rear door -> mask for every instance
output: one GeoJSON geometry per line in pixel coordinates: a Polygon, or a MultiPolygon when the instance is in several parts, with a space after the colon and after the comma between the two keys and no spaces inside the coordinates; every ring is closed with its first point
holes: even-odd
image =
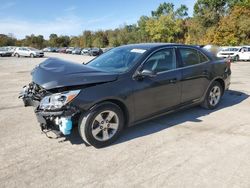
{"type": "Polygon", "coordinates": [[[135,121],[146,118],[151,117],[151,116],[162,112],[169,108],[180,104],[181,94],[180,80],[181,78],[181,71],[177,69],[178,65],[177,65],[175,49],[173,48],[166,48],[157,51],[150,56],[146,61],[140,71],[145,70],[150,70],[156,72],[156,77],[145,77],[138,80],[134,80],[133,84],[135,89],[134,94],[135,104],[135,108],[136,116],[135,121]]]}
{"type": "Polygon", "coordinates": [[[181,94],[182,92],[181,99],[181,103],[186,103],[193,102],[201,98],[205,92],[209,84],[209,76],[211,73],[211,65],[209,60],[207,56],[194,48],[186,47],[178,47],[178,52],[182,63],[182,67],[181,94]]]}

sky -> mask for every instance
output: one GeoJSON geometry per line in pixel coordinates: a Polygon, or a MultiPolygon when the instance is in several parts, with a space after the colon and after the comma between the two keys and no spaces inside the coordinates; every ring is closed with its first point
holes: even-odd
{"type": "Polygon", "coordinates": [[[59,35],[63,35],[76,36],[81,34],[85,30],[90,30],[94,31],[108,29],[113,29],[121,26],[125,24],[132,24],[136,23],[142,15],[150,16],[152,10],[154,10],[158,7],[160,3],[166,2],[170,2],[174,4],[177,9],[181,4],[185,4],[189,8],[188,14],[192,17],[195,0],[174,0],[170,1],[158,0],[73,0],[69,1],[63,0],[45,0],[41,1],[27,0],[0,0],[0,33],[7,34],[12,33],[16,38],[21,39],[28,35],[33,34],[37,35],[42,34],[47,40],[51,33],[55,33],[59,35]]]}

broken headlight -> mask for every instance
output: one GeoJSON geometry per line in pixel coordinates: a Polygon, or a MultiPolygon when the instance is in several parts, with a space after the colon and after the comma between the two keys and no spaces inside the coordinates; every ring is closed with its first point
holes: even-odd
{"type": "Polygon", "coordinates": [[[46,96],[42,99],[40,103],[39,108],[45,110],[55,110],[60,109],[65,105],[71,101],[79,94],[80,90],[72,90],[74,91],[70,91],[59,93],[54,94],[47,96],[46,96]]]}

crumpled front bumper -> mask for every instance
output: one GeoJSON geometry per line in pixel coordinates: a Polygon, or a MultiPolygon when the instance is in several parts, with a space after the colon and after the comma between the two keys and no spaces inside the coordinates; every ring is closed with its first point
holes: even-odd
{"type": "Polygon", "coordinates": [[[74,121],[76,117],[79,113],[79,111],[77,107],[71,105],[67,105],[65,106],[61,109],[54,111],[47,111],[39,108],[39,105],[42,98],[40,100],[35,97],[34,98],[34,93],[33,93],[31,88],[29,88],[33,86],[27,85],[29,86],[24,86],[19,96],[23,101],[25,107],[29,106],[33,106],[35,109],[34,111],[38,122],[39,122],[42,131],[45,130],[53,130],[60,131],[65,135],[71,134],[70,133],[71,128],[72,130],[72,121],[74,121]]]}

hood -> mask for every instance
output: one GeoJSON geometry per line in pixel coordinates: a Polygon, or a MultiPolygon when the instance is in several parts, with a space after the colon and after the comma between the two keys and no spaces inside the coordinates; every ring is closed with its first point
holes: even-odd
{"type": "Polygon", "coordinates": [[[117,73],[109,73],[100,71],[87,66],[86,65],[74,63],[55,58],[50,58],[45,61],[35,68],[32,72],[32,81],[47,90],[58,88],[73,86],[81,86],[85,85],[90,84],[100,83],[113,81],[117,79],[118,75],[117,73]]]}

